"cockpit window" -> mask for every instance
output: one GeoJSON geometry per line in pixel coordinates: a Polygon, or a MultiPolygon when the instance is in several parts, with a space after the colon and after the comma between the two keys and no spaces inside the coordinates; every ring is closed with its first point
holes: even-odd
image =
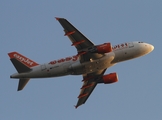
{"type": "Polygon", "coordinates": [[[142,42],[137,42],[140,43],[144,43],[142,42]]]}

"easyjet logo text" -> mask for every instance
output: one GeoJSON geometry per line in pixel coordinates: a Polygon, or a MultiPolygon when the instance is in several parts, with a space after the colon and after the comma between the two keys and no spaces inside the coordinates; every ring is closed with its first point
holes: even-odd
{"type": "Polygon", "coordinates": [[[119,49],[123,48],[128,47],[128,43],[122,43],[124,44],[119,44],[112,47],[113,50],[119,49]]]}
{"type": "Polygon", "coordinates": [[[26,58],[24,58],[24,57],[17,54],[14,54],[13,56],[20,61],[24,63],[26,63],[31,66],[33,65],[33,62],[26,58]]]}
{"type": "Polygon", "coordinates": [[[53,64],[60,63],[68,61],[72,61],[70,60],[75,61],[78,59],[78,56],[71,56],[73,57],[68,57],[57,60],[56,60],[49,62],[49,64],[53,64]]]}

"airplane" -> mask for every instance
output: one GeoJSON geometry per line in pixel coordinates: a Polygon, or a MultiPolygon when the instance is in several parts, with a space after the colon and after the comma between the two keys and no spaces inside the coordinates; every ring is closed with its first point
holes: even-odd
{"type": "Polygon", "coordinates": [[[65,35],[69,38],[72,43],[71,47],[72,46],[73,46],[77,49],[77,53],[76,55],[51,61],[43,64],[39,64],[17,52],[12,52],[8,53],[9,56],[11,61],[16,69],[18,73],[13,74],[9,77],[19,79],[18,89],[17,90],[19,91],[23,89],[30,79],[31,78],[41,78],[56,77],[68,75],[82,75],[83,79],[82,80],[83,84],[81,88],[80,89],[80,93],[78,97],[78,101],[75,107],[77,108],[79,106],[85,103],[89,97],[96,86],[101,83],[108,84],[114,83],[118,81],[118,76],[116,72],[104,75],[105,71],[110,67],[120,62],[121,62],[139,57],[140,57],[149,53],[154,50],[154,46],[150,44],[138,41],[132,42],[126,42],[116,45],[112,46],[110,42],[104,43],[105,44],[96,45],[93,43],[87,38],[78,30],[67,20],[63,18],[60,18],[56,17],[56,20],[61,24],[64,29],[65,35]]]}

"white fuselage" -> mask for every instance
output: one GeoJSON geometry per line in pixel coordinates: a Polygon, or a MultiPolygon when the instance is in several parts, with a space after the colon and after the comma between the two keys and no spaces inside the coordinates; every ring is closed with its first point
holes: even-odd
{"type": "Polygon", "coordinates": [[[101,58],[93,60],[94,59],[90,59],[90,61],[82,63],[80,63],[79,57],[75,56],[71,57],[68,57],[63,59],[51,61],[51,62],[40,65],[33,67],[31,71],[30,72],[22,73],[16,73],[12,75],[11,74],[11,78],[38,78],[51,77],[55,77],[69,75],[78,75],[95,72],[96,71],[105,69],[110,67],[119,62],[125,61],[128,60],[142,56],[151,52],[154,48],[151,44],[140,42],[132,42],[128,43],[125,43],[117,45],[116,45],[112,47],[113,51],[108,53],[105,53],[101,58]]]}

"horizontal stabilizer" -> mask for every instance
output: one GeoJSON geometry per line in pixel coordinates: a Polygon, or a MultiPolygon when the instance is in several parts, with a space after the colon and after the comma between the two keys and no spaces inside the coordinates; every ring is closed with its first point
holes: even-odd
{"type": "Polygon", "coordinates": [[[17,90],[19,91],[23,89],[30,79],[31,78],[21,78],[23,79],[19,79],[18,89],[17,90]]]}

